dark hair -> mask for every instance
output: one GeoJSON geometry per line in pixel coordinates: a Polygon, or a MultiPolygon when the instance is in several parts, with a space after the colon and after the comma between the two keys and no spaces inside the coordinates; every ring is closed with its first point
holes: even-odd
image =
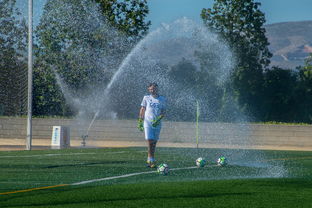
{"type": "Polygon", "coordinates": [[[155,82],[150,83],[148,84],[148,88],[154,86],[154,87],[158,87],[158,84],[155,82]]]}

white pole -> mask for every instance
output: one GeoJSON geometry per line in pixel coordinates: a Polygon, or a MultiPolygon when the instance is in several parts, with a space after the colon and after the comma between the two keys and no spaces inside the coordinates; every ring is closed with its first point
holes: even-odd
{"type": "Polygon", "coordinates": [[[33,40],[32,30],[32,26],[33,20],[32,22],[33,10],[33,0],[28,0],[28,106],[27,125],[27,129],[26,146],[26,150],[31,150],[32,146],[32,81],[33,83],[32,76],[32,72],[33,62],[32,58],[33,58],[32,52],[33,40]]]}
{"type": "Polygon", "coordinates": [[[196,104],[196,146],[198,149],[199,145],[199,118],[200,114],[199,103],[197,99],[196,104]]]}

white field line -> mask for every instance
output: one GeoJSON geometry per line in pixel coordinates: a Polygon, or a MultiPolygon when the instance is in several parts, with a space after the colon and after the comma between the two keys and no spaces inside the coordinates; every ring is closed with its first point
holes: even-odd
{"type": "MultiPolygon", "coordinates": [[[[96,182],[111,180],[116,179],[129,177],[134,176],[146,174],[156,173],[158,171],[148,171],[144,172],[140,172],[128,174],[116,176],[109,177],[96,179],[84,181],[78,182],[69,185],[79,185],[91,183],[96,182]]],[[[193,167],[174,168],[170,169],[170,171],[183,170],[192,169],[196,169],[199,167],[195,166],[191,166],[193,167]]],[[[211,166],[207,166],[207,167],[218,166],[216,165],[209,165],[211,166]]]]}
{"type": "MultiPolygon", "coordinates": [[[[28,192],[38,190],[48,189],[65,186],[69,186],[73,185],[73,186],[77,185],[81,185],[95,182],[111,180],[120,178],[124,178],[133,176],[147,174],[155,173],[158,171],[148,171],[144,172],[141,172],[133,173],[122,175],[109,177],[97,179],[83,181],[70,184],[61,184],[53,186],[48,186],[44,187],[34,188],[29,189],[21,190],[10,192],[0,193],[0,195],[6,195],[18,193],[23,192],[28,192]]],[[[180,170],[193,169],[197,168],[196,166],[194,167],[176,168],[170,169],[170,171],[180,170]]]]}
{"type": "Polygon", "coordinates": [[[103,154],[116,154],[127,153],[131,153],[135,152],[140,153],[140,152],[147,153],[147,151],[120,151],[116,152],[108,152],[103,154]]]}
{"type": "MultiPolygon", "coordinates": [[[[192,169],[196,169],[200,167],[194,166],[191,167],[178,168],[174,168],[170,169],[170,171],[181,170],[192,169]]],[[[219,165],[208,165],[203,168],[216,167],[219,165]]]]}
{"type": "Polygon", "coordinates": [[[0,156],[0,158],[24,158],[39,157],[44,157],[59,156],[64,156],[79,155],[84,155],[97,154],[95,153],[70,153],[66,154],[49,154],[33,155],[24,155],[16,156],[18,155],[6,156],[0,156]]]}
{"type": "Polygon", "coordinates": [[[69,185],[79,185],[91,183],[96,182],[110,180],[121,178],[124,178],[138,175],[149,174],[158,172],[156,171],[149,171],[147,172],[140,172],[128,174],[116,176],[109,177],[97,179],[90,180],[84,181],[79,182],[71,184],[69,185]]]}
{"type": "MultiPolygon", "coordinates": [[[[44,157],[59,156],[63,156],[80,155],[88,155],[99,154],[97,153],[70,153],[66,154],[50,154],[34,155],[22,155],[18,156],[14,155],[8,156],[0,156],[0,158],[23,158],[40,157],[44,157]]],[[[117,152],[105,152],[100,154],[115,154],[130,153],[134,151],[119,151],[117,152]]],[[[135,151],[138,152],[147,152],[145,151],[135,151]]]]}
{"type": "MultiPolygon", "coordinates": [[[[17,193],[22,192],[26,192],[43,189],[47,189],[59,187],[63,186],[78,185],[86,184],[96,182],[110,180],[121,178],[124,178],[139,175],[155,173],[158,171],[148,171],[146,172],[141,172],[133,173],[122,175],[109,177],[97,179],[83,181],[70,184],[59,184],[61,185],[42,187],[29,189],[16,191],[12,192],[0,193],[0,195],[5,195],[17,193]]],[[[174,168],[170,169],[170,171],[193,169],[199,168],[196,166],[191,166],[193,167],[174,168]]],[[[216,167],[219,165],[209,165],[204,168],[214,167],[216,167]]],[[[273,160],[278,160],[282,158],[277,158],[275,159],[270,159],[273,160]]],[[[80,153],[83,154],[94,154],[92,153],[80,153]]],[[[122,152],[118,152],[121,153],[127,152],[129,151],[124,151],[122,152]]],[[[117,153],[116,151],[115,153],[117,153]]],[[[283,157],[282,159],[284,159],[283,157]]]]}
{"type": "Polygon", "coordinates": [[[178,168],[174,168],[170,169],[170,171],[181,170],[191,169],[195,169],[199,167],[196,166],[194,166],[190,167],[178,168]]]}

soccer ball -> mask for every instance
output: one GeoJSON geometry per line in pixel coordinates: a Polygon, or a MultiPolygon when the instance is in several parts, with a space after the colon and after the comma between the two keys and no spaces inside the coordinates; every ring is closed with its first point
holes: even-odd
{"type": "Polygon", "coordinates": [[[206,163],[205,159],[201,157],[200,156],[197,160],[196,158],[196,166],[199,167],[204,167],[206,163]]]}
{"type": "Polygon", "coordinates": [[[163,163],[164,164],[160,164],[157,168],[157,172],[163,175],[167,175],[169,172],[169,166],[167,164],[163,163]]]}
{"type": "Polygon", "coordinates": [[[227,159],[223,156],[219,158],[218,157],[217,164],[219,166],[223,166],[227,165],[227,159]]]}

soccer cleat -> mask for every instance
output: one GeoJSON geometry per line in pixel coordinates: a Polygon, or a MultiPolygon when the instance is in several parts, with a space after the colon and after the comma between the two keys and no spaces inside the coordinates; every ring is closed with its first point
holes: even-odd
{"type": "Polygon", "coordinates": [[[156,168],[156,163],[155,162],[151,162],[150,164],[150,168],[156,168]]]}
{"type": "Polygon", "coordinates": [[[152,168],[156,168],[156,162],[154,161],[155,162],[147,161],[147,167],[152,168]]]}

